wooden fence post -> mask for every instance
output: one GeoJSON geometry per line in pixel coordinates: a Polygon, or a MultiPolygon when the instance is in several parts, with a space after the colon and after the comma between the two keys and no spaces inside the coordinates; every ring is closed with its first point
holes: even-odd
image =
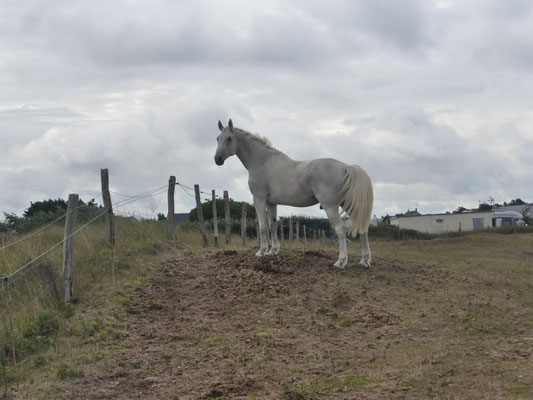
{"type": "Polygon", "coordinates": [[[2,317],[6,317],[5,325],[7,334],[11,347],[13,363],[16,367],[17,363],[17,355],[15,342],[14,335],[13,322],[13,318],[12,299],[9,285],[8,276],[2,277],[0,287],[3,288],[5,296],[5,310],[1,313],[2,317]]]}
{"type": "Polygon", "coordinates": [[[293,231],[292,221],[290,218],[288,222],[289,224],[289,239],[288,237],[289,243],[289,247],[292,247],[293,231]]]}
{"type": "Polygon", "coordinates": [[[1,232],[0,235],[2,239],[2,252],[3,256],[4,264],[7,264],[7,259],[5,247],[6,241],[6,234],[5,232],[1,232]]]}
{"type": "Polygon", "coordinates": [[[284,231],[283,220],[280,219],[279,222],[280,231],[281,241],[281,245],[284,246],[284,231]]]}
{"type": "Polygon", "coordinates": [[[241,237],[242,245],[246,247],[247,232],[246,227],[247,229],[247,208],[246,204],[243,204],[242,210],[241,225],[241,237]]]}
{"type": "Polygon", "coordinates": [[[303,236],[304,246],[307,247],[307,238],[306,227],[307,226],[303,225],[303,236]]]}
{"type": "MultiPolygon", "coordinates": [[[[256,238],[258,242],[258,245],[260,248],[261,244],[260,231],[259,226],[259,222],[257,214],[256,216],[256,238]]],[[[267,239],[268,241],[268,238],[267,239]]]]}
{"type": "Polygon", "coordinates": [[[214,245],[218,247],[218,222],[217,217],[216,196],[215,191],[213,188],[212,193],[212,197],[213,215],[213,219],[214,239],[214,245]]]}
{"type": "Polygon", "coordinates": [[[226,244],[230,244],[231,242],[231,216],[230,212],[229,195],[227,190],[224,190],[223,195],[224,199],[225,217],[225,238],[226,244]]]}
{"type": "Polygon", "coordinates": [[[63,247],[63,278],[65,301],[69,302],[72,301],[72,268],[73,236],[76,212],[79,201],[78,194],[69,194],[67,209],[67,214],[65,224],[63,247]]]}
{"type": "Polygon", "coordinates": [[[108,241],[111,246],[114,246],[115,242],[115,236],[114,217],[112,203],[110,194],[109,189],[109,173],[107,168],[101,170],[101,179],[102,195],[104,207],[107,211],[106,215],[106,219],[108,224],[108,241]]]}
{"type": "Polygon", "coordinates": [[[298,243],[300,239],[299,234],[300,228],[299,221],[296,221],[295,228],[295,238],[297,243],[298,243]]]}
{"type": "Polygon", "coordinates": [[[195,195],[197,207],[197,214],[199,222],[200,230],[204,247],[208,245],[206,232],[205,227],[203,212],[200,196],[200,189],[198,184],[195,184],[194,187],[195,191],[195,195]]]}
{"type": "Polygon", "coordinates": [[[169,240],[176,240],[175,231],[175,217],[174,219],[175,211],[175,201],[174,199],[176,183],[176,177],[171,175],[169,179],[168,192],[168,211],[167,218],[169,226],[169,230],[168,235],[169,240]]]}

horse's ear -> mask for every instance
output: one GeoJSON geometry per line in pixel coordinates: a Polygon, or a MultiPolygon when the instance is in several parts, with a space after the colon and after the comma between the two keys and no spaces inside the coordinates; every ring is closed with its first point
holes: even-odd
{"type": "Polygon", "coordinates": [[[220,120],[218,122],[218,127],[220,131],[222,131],[224,127],[223,126],[220,120]]]}
{"type": "Polygon", "coordinates": [[[233,123],[231,119],[229,119],[228,123],[228,127],[229,127],[231,132],[233,133],[233,123]]]}

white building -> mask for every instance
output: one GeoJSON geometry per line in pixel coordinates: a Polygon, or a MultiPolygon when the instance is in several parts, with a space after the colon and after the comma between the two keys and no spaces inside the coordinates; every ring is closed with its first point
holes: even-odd
{"type": "Polygon", "coordinates": [[[528,218],[533,220],[533,204],[525,204],[521,205],[510,205],[498,207],[494,210],[497,212],[508,211],[514,211],[520,213],[523,217],[528,218]]]}
{"type": "Polygon", "coordinates": [[[451,232],[480,230],[489,228],[507,226],[517,226],[524,225],[523,217],[520,213],[513,211],[479,211],[477,212],[449,213],[443,214],[415,215],[410,215],[398,216],[390,218],[390,224],[403,229],[412,229],[423,233],[436,234],[451,232]]]}

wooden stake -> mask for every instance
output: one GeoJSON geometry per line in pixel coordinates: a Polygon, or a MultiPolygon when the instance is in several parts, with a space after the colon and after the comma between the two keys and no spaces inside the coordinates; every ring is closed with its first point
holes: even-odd
{"type": "Polygon", "coordinates": [[[284,231],[283,220],[280,219],[279,224],[280,229],[281,243],[282,247],[284,244],[284,231]]]}
{"type": "Polygon", "coordinates": [[[223,195],[224,199],[225,217],[225,238],[226,244],[230,244],[231,242],[231,217],[230,210],[229,195],[227,190],[224,190],[223,195]]]}
{"type": "Polygon", "coordinates": [[[106,215],[106,219],[108,224],[108,242],[112,247],[115,243],[115,234],[114,219],[112,203],[110,194],[109,189],[109,173],[107,168],[105,169],[101,169],[101,179],[102,195],[104,207],[107,211],[106,215]]]}
{"type": "Polygon", "coordinates": [[[204,248],[208,245],[207,237],[205,227],[203,212],[202,206],[200,198],[200,189],[198,184],[195,184],[194,187],[195,191],[195,195],[197,207],[197,212],[200,229],[201,234],[204,248]]]}
{"type": "Polygon", "coordinates": [[[73,236],[75,220],[79,198],[78,194],[69,194],[67,209],[67,214],[65,224],[63,247],[63,281],[65,301],[69,302],[72,301],[72,281],[73,283],[72,274],[73,265],[72,262],[72,258],[74,238],[73,236]]]}
{"type": "Polygon", "coordinates": [[[246,246],[246,238],[247,218],[247,208],[246,204],[243,204],[242,210],[241,225],[241,241],[243,246],[246,246]]]}
{"type": "Polygon", "coordinates": [[[8,340],[10,341],[12,353],[13,363],[16,367],[17,363],[16,347],[15,345],[13,323],[13,318],[12,299],[10,290],[10,286],[8,281],[8,277],[3,277],[1,285],[4,289],[5,296],[6,300],[6,306],[5,313],[2,313],[3,317],[5,314],[7,321],[6,325],[7,329],[8,340]]]}
{"type": "Polygon", "coordinates": [[[216,199],[216,195],[215,190],[212,190],[212,197],[213,215],[213,219],[214,239],[214,245],[218,247],[218,225],[217,214],[216,199]]]}
{"type": "Polygon", "coordinates": [[[176,228],[175,223],[175,201],[174,199],[176,183],[176,177],[171,175],[169,179],[168,192],[168,208],[167,221],[169,226],[168,237],[169,240],[176,240],[175,229],[176,228]]]}
{"type": "Polygon", "coordinates": [[[293,231],[292,219],[291,221],[290,218],[288,222],[289,224],[289,237],[288,239],[289,243],[289,247],[292,247],[293,231]]]}

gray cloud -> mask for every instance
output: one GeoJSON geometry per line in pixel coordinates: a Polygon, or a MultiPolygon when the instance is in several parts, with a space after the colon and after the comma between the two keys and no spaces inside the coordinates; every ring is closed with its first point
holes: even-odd
{"type": "MultiPolygon", "coordinates": [[[[533,200],[530,153],[532,146],[532,51],[529,28],[533,22],[533,7],[529,2],[377,1],[319,1],[257,2],[240,1],[128,2],[116,0],[103,3],[80,0],[67,3],[9,2],[0,3],[0,196],[0,211],[19,211],[38,198],[63,196],[77,190],[83,196],[99,196],[99,168],[110,167],[112,188],[119,193],[133,194],[164,185],[171,173],[187,184],[199,183],[203,188],[229,189],[234,198],[250,199],[245,170],[235,158],[219,169],[213,162],[218,120],[232,118],[237,126],[269,137],[277,148],[298,159],[332,157],[365,166],[376,184],[376,214],[399,212],[418,203],[422,212],[437,212],[463,205],[473,206],[490,195],[502,202],[517,197],[533,200]],[[29,188],[16,184],[24,179],[38,182],[29,188]]],[[[185,192],[178,191],[177,208],[186,211],[195,204],[185,192]]],[[[144,208],[165,210],[164,195],[145,204],[144,208]]]]}

